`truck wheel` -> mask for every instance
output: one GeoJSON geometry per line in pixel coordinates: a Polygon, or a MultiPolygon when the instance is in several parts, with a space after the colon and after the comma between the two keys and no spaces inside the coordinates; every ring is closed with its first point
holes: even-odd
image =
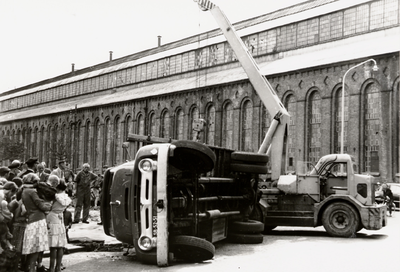
{"type": "Polygon", "coordinates": [[[231,160],[233,161],[237,161],[242,163],[255,164],[261,164],[265,165],[269,161],[269,157],[265,154],[261,154],[250,152],[246,152],[236,151],[231,154],[231,160]]]}
{"type": "Polygon", "coordinates": [[[228,241],[233,242],[231,243],[248,244],[258,244],[263,242],[263,235],[259,233],[257,234],[253,234],[235,233],[229,233],[228,236],[228,241]]]}
{"type": "Polygon", "coordinates": [[[215,253],[215,249],[214,245],[207,240],[192,236],[178,235],[180,236],[175,236],[171,238],[170,246],[173,253],[176,258],[192,262],[200,262],[211,259],[213,258],[215,253]]]}
{"type": "Polygon", "coordinates": [[[184,170],[195,171],[198,173],[203,173],[213,170],[216,159],[216,154],[207,146],[203,144],[197,142],[186,140],[181,140],[173,143],[176,147],[174,150],[173,157],[170,158],[170,164],[179,169],[180,170],[184,170]]]}
{"type": "Polygon", "coordinates": [[[256,233],[260,233],[264,231],[264,224],[261,222],[254,220],[250,220],[246,221],[233,221],[229,226],[229,231],[231,231],[234,233],[245,233],[243,234],[249,233],[247,234],[256,233]]]}
{"type": "Polygon", "coordinates": [[[266,165],[257,165],[245,164],[231,163],[230,168],[232,172],[252,173],[257,174],[266,174],[268,173],[268,169],[266,165]]]}
{"type": "Polygon", "coordinates": [[[359,226],[360,222],[359,216],[357,212],[353,207],[346,203],[333,203],[328,206],[324,212],[322,218],[322,222],[325,229],[329,235],[337,237],[351,237],[355,235],[359,226]]]}

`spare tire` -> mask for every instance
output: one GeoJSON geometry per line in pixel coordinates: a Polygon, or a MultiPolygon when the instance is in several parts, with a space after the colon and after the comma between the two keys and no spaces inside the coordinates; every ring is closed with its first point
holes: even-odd
{"type": "Polygon", "coordinates": [[[254,220],[249,220],[247,221],[234,221],[229,224],[229,231],[231,231],[235,233],[260,233],[264,231],[264,224],[261,222],[254,220]]]}
{"type": "Polygon", "coordinates": [[[216,159],[215,153],[207,146],[201,143],[196,142],[187,140],[183,140],[172,143],[175,147],[173,154],[169,159],[170,164],[180,170],[185,171],[190,171],[198,173],[205,173],[211,171],[214,167],[216,159]]]}
{"type": "Polygon", "coordinates": [[[192,236],[179,235],[171,238],[170,243],[170,251],[174,253],[174,256],[178,259],[180,259],[192,262],[200,262],[211,259],[214,257],[215,252],[215,248],[213,244],[207,240],[192,236]]]}
{"type": "Polygon", "coordinates": [[[233,242],[231,243],[248,244],[259,244],[263,242],[263,235],[258,233],[259,234],[253,234],[235,233],[229,233],[228,236],[228,241],[233,242]]]}

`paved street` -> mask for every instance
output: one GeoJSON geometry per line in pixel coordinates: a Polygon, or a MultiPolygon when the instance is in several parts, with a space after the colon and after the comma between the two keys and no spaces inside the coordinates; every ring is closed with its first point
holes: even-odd
{"type": "MultiPolygon", "coordinates": [[[[333,272],[360,271],[364,272],[381,271],[387,272],[400,270],[400,215],[398,211],[395,216],[389,218],[389,225],[381,230],[377,231],[360,231],[356,238],[334,238],[327,236],[323,228],[297,228],[279,227],[270,235],[264,236],[264,243],[257,245],[240,245],[221,242],[216,245],[216,254],[213,260],[207,262],[194,264],[174,263],[170,267],[162,268],[142,264],[135,259],[134,252],[127,256],[123,256],[123,252],[76,252],[64,256],[64,263],[67,267],[65,271],[94,271],[98,272],[107,271],[199,271],[303,271],[311,272],[316,271],[333,272]]],[[[83,228],[85,224],[78,224],[76,228],[83,228]]],[[[93,222],[89,225],[94,228],[96,224],[93,222]]],[[[46,266],[49,258],[45,258],[46,266]]]]}

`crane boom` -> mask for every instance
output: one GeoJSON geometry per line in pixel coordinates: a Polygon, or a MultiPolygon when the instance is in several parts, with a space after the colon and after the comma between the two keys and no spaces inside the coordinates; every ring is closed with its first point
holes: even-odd
{"type": "Polygon", "coordinates": [[[277,180],[281,174],[285,172],[286,156],[286,150],[287,126],[290,116],[265,76],[261,74],[259,67],[246,46],[238,35],[233,26],[219,7],[208,0],[194,0],[203,11],[209,10],[213,16],[236,55],[238,60],[242,66],[255,90],[269,113],[274,118],[257,153],[267,153],[270,158],[272,174],[271,176],[272,180],[277,180]]]}

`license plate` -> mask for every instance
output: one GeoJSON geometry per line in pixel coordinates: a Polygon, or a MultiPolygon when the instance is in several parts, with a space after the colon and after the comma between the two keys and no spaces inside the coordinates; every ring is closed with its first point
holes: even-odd
{"type": "Polygon", "coordinates": [[[157,235],[157,216],[153,216],[153,220],[152,225],[153,229],[152,227],[153,231],[153,236],[156,237],[157,235]]]}

